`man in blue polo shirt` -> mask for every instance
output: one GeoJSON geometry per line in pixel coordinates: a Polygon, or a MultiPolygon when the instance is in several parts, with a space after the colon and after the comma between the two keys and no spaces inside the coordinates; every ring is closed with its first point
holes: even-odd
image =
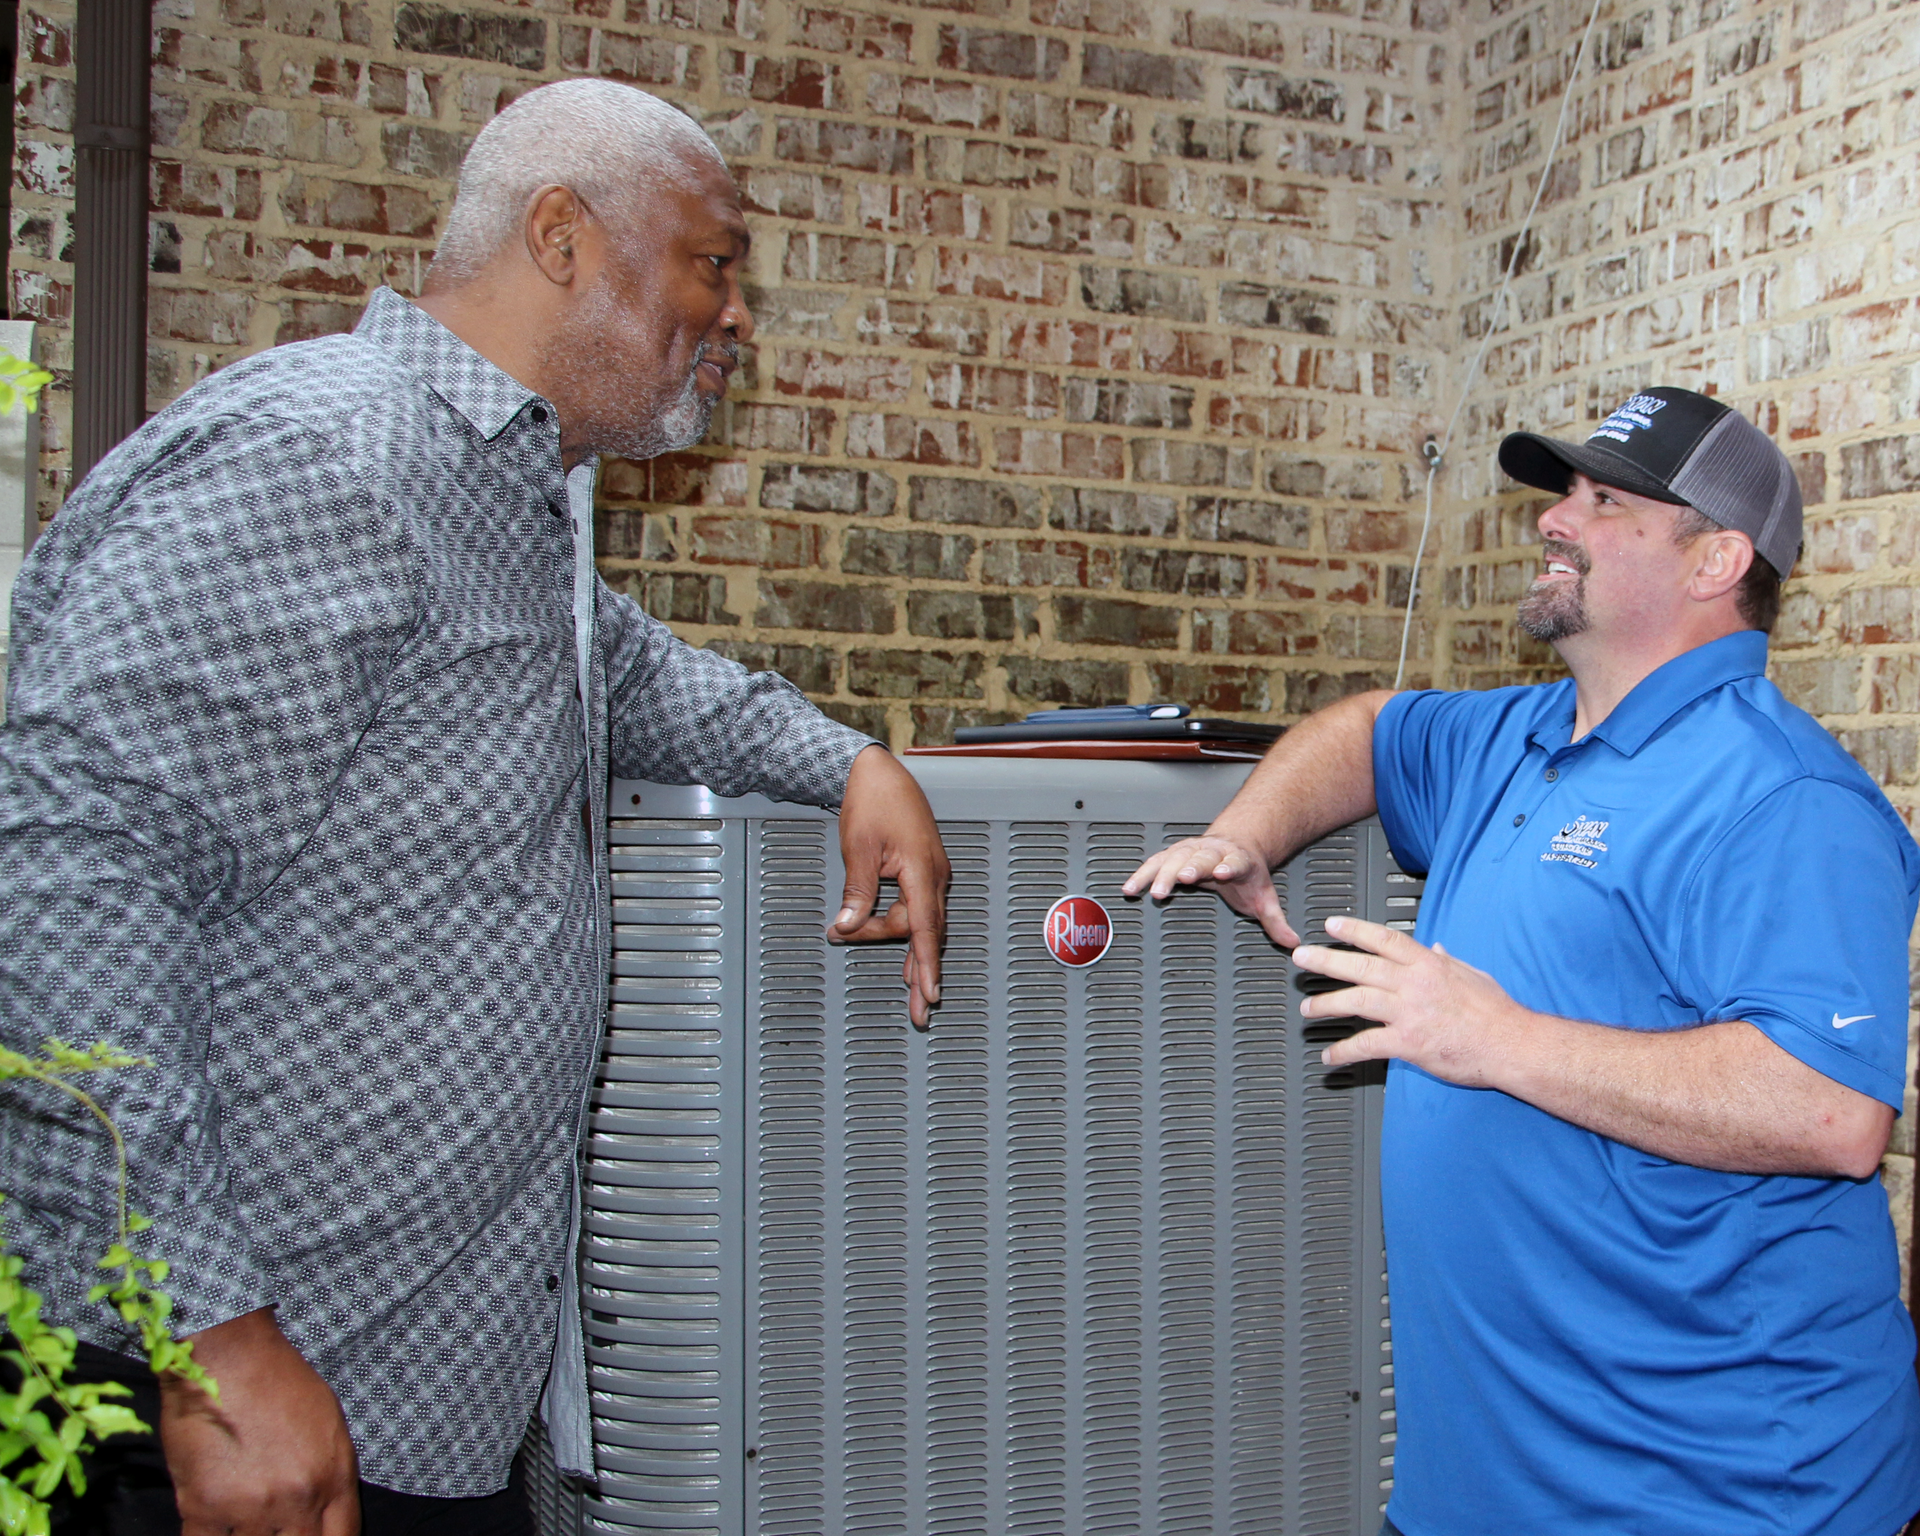
{"type": "Polygon", "coordinates": [[[1378,1023],[1327,1051],[1330,1063],[1390,1058],[1382,1179],[1394,1308],[1398,1444],[1387,1531],[1407,1535],[1892,1536],[1920,1506],[1920,1396],[1886,1196],[1874,1175],[1903,1095],[1908,1004],[1907,942],[1920,896],[1920,851],[1878,789],[1822,729],[1765,680],[1766,634],[1801,541],[1801,502],[1789,465],[1768,438],[1719,401],[1657,387],[1633,396],[1581,445],[1514,433],[1499,450],[1509,475],[1564,497],[1541,517],[1542,569],[1520,605],[1519,623],[1558,650],[1572,677],[1546,687],[1366,694],[1332,706],[1291,731],[1207,832],[1150,860],[1127,882],[1129,894],[1209,885],[1283,944],[1297,945],[1268,873],[1312,838],[1378,808],[1397,859],[1429,879],[1416,937],[1346,918],[1327,925],[1345,949],[1300,945],[1297,964],[1353,985],[1302,1010],[1378,1023]]]}

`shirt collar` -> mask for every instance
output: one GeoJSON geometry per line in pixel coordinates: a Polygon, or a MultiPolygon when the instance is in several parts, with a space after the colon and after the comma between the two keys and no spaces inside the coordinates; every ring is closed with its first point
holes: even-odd
{"type": "Polygon", "coordinates": [[[1759,630],[1743,630],[1694,648],[1659,667],[1640,682],[1591,733],[1626,756],[1633,756],[1655,733],[1684,708],[1711,691],[1741,678],[1765,674],[1768,635],[1759,630]]]}
{"type": "Polygon", "coordinates": [[[353,334],[392,354],[491,442],[524,407],[539,397],[484,357],[423,310],[383,285],[372,293],[353,334]]]}

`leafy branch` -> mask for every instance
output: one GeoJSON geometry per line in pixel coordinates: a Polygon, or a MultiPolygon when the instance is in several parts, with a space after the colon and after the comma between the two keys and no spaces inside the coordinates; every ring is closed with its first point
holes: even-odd
{"type": "MultiPolygon", "coordinates": [[[[19,1373],[18,1390],[0,1389],[0,1532],[7,1536],[49,1536],[49,1500],[64,1482],[77,1498],[87,1490],[83,1455],[110,1435],[149,1429],[128,1407],[107,1400],[130,1394],[118,1383],[78,1383],[67,1380],[78,1345],[73,1329],[49,1326],[41,1317],[42,1298],[19,1280],[24,1263],[0,1242],[0,1316],[13,1347],[0,1351],[0,1359],[19,1373]]],[[[104,1127],[114,1148],[116,1174],[115,1239],[98,1264],[117,1275],[89,1290],[89,1301],[110,1303],[127,1325],[137,1330],[153,1371],[193,1381],[217,1399],[218,1385],[192,1357],[191,1343],[173,1337],[169,1324],[173,1301],[162,1288],[170,1269],[165,1261],[140,1255],[131,1238],[152,1223],[128,1208],[127,1150],[121,1132],[96,1099],[73,1080],[104,1071],[152,1066],[151,1062],[100,1042],[86,1051],[51,1038],[37,1058],[0,1046],[0,1081],[34,1081],[69,1097],[104,1127]]],[[[13,360],[0,353],[0,373],[13,360]]]]}
{"type": "Polygon", "coordinates": [[[52,374],[0,348],[0,416],[11,414],[18,406],[30,411],[36,408],[40,391],[53,380],[52,374]]]}

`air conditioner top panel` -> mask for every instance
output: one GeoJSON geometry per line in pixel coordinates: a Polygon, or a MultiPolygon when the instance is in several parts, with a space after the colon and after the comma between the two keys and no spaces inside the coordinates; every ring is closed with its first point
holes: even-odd
{"type": "MultiPolygon", "coordinates": [[[[1093,821],[1149,819],[1164,822],[1207,822],[1217,815],[1251,771],[1253,764],[1019,758],[912,757],[903,759],[944,819],[1093,821]]],[[[702,786],[671,786],[617,779],[612,786],[610,809],[613,817],[684,818],[821,819],[836,813],[815,807],[774,801],[757,794],[725,798],[702,786]]]]}

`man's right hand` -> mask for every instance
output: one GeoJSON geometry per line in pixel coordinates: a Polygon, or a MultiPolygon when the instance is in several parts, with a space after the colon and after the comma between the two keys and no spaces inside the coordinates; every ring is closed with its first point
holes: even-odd
{"type": "Polygon", "coordinates": [[[1155,901],[1170,898],[1177,886],[1194,886],[1214,889],[1236,911],[1254,917],[1277,944],[1290,949],[1301,941],[1288,921],[1264,858],[1237,840],[1210,834],[1180,841],[1146,860],[1123,885],[1123,893],[1131,897],[1149,891],[1155,901]]]}
{"type": "Polygon", "coordinates": [[[271,1310],[263,1308],[191,1335],[195,1358],[219,1384],[218,1400],[183,1379],[163,1375],[160,1436],[182,1518],[183,1536],[357,1536],[360,1526],[356,1460],[350,1436],[335,1394],[279,1330],[271,1310]]]}

